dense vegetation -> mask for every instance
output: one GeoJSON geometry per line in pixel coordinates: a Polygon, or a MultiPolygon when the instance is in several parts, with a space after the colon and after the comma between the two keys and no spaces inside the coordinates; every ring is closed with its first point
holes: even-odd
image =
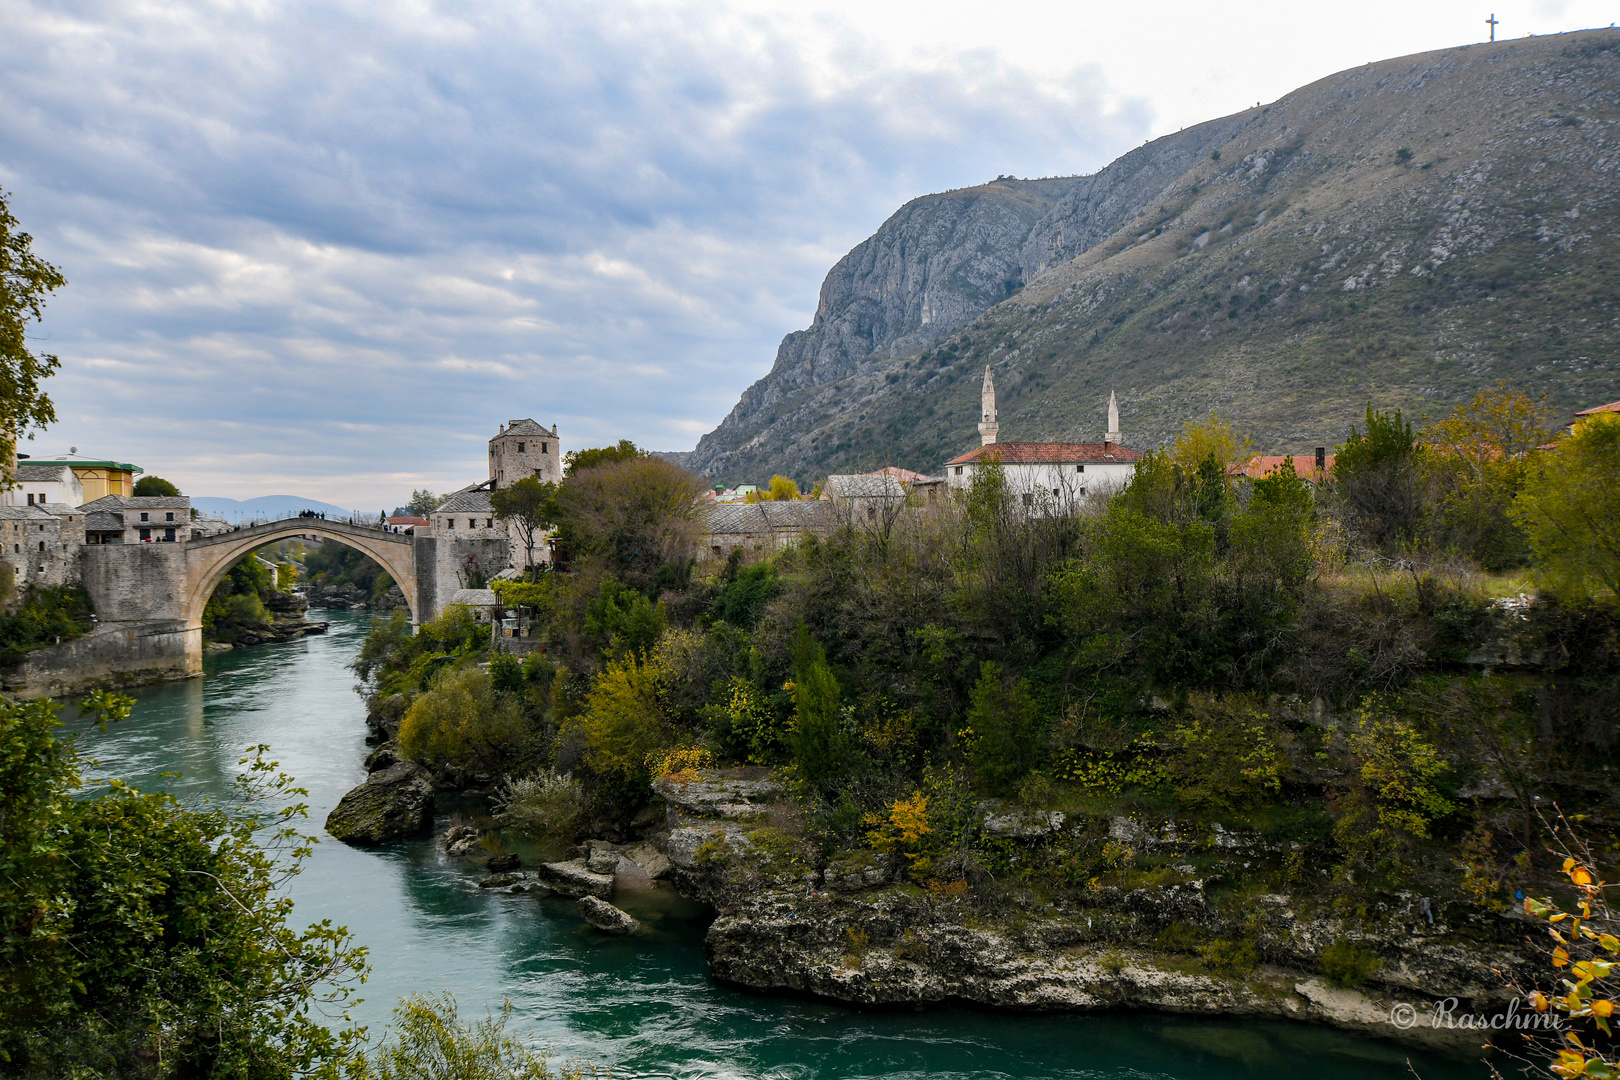
{"type": "Polygon", "coordinates": [[[477,668],[485,646],[464,613],[452,612],[413,640],[398,625],[375,635],[359,668],[382,695],[408,700],[400,748],[436,769],[517,778],[550,792],[565,775],[584,792],[588,828],[612,827],[650,798],[649,781],[673,761],[772,765],[791,780],[804,816],[795,828],[829,852],[869,846],[905,854],[914,881],[994,899],[1013,889],[1052,895],[1097,884],[1170,880],[1176,872],[1105,838],[1022,860],[977,830],[974,806],[987,799],[1096,816],[1255,829],[1294,854],[1226,876],[1228,889],[1307,892],[1354,907],[1379,889],[1412,889],[1498,908],[1535,877],[1535,807],[1552,799],[1580,811],[1593,835],[1611,836],[1620,648],[1614,515],[1586,513],[1615,502],[1620,422],[1594,421],[1549,453],[1523,450],[1550,439],[1539,404],[1506,390],[1489,392],[1418,434],[1397,414],[1372,412],[1340,449],[1337,481],[1318,490],[1286,466],[1253,481],[1228,468],[1241,443],[1217,422],[1191,426],[1173,449],[1146,457],[1128,488],[1105,501],[1025,509],[997,468],[986,469],[964,499],[757,558],[691,562],[677,469],[642,458],[572,473],[559,488],[557,512],[577,555],[570,573],[503,586],[507,600],[543,613],[548,652],[477,668]],[[1501,603],[1540,582],[1534,604],[1501,603]],[[1573,549],[1565,533],[1576,522],[1590,530],[1573,549]],[[604,521],[607,505],[638,506],[604,521]]]}
{"type": "Polygon", "coordinates": [[[0,667],[14,666],[32,648],[71,641],[88,632],[94,626],[92,604],[87,592],[79,586],[34,586],[27,590],[13,611],[0,616],[0,667]]]}
{"type": "Polygon", "coordinates": [[[354,547],[326,538],[319,546],[302,549],[302,579],[313,588],[330,588],[351,584],[365,594],[374,598],[383,596],[393,584],[392,578],[372,559],[354,547]]]}
{"type": "Polygon", "coordinates": [[[204,638],[210,641],[234,643],[246,635],[267,629],[274,620],[269,605],[274,602],[277,589],[276,574],[254,553],[250,553],[233,565],[220,582],[205,607],[203,619],[204,638]]]}

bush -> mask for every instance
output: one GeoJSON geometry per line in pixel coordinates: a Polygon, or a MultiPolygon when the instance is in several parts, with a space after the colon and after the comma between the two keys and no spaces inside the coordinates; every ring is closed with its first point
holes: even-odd
{"type": "Polygon", "coordinates": [[[1197,947],[1196,951],[1207,968],[1217,973],[1238,977],[1248,974],[1258,965],[1259,959],[1255,944],[1247,939],[1235,941],[1221,939],[1197,947]]]}
{"type": "Polygon", "coordinates": [[[521,756],[529,729],[514,698],[496,693],[490,675],[473,666],[444,670],[433,681],[429,689],[411,704],[400,726],[398,741],[402,755],[432,768],[456,768],[493,775],[517,763],[521,756]]]}
{"type": "Polygon", "coordinates": [[[87,592],[79,587],[36,587],[29,589],[18,609],[10,615],[0,616],[0,666],[10,666],[20,662],[26,652],[33,648],[74,640],[93,628],[91,601],[87,592]]]}
{"type": "Polygon", "coordinates": [[[471,1024],[460,1021],[454,998],[415,995],[402,1001],[395,1010],[393,1023],[376,1049],[351,1063],[348,1080],[573,1080],[586,1074],[579,1065],[553,1070],[546,1055],[528,1049],[505,1030],[512,1006],[506,1002],[500,1013],[471,1024]]]}
{"type": "Polygon", "coordinates": [[[971,749],[969,753],[978,782],[991,794],[1010,795],[1016,791],[1020,781],[1041,763],[1046,753],[1045,728],[1023,679],[1006,680],[998,663],[986,662],[981,665],[981,676],[973,691],[967,717],[971,749]]]}
{"type": "Polygon", "coordinates": [[[796,642],[794,690],[795,720],[789,741],[800,776],[817,791],[830,792],[848,780],[853,769],[855,752],[850,733],[845,730],[841,690],[827,662],[823,648],[811,638],[807,627],[801,624],[796,642]]]}
{"type": "Polygon", "coordinates": [[[517,828],[533,837],[572,842],[587,813],[587,799],[583,786],[570,775],[543,769],[527,778],[508,781],[493,800],[497,822],[517,828]]]}
{"type": "Polygon", "coordinates": [[[1552,451],[1539,454],[1512,511],[1514,520],[1525,530],[1548,585],[1574,600],[1595,595],[1620,601],[1620,415],[1599,414],[1582,423],[1552,451]]]}
{"type": "Polygon", "coordinates": [[[1353,988],[1361,985],[1381,967],[1382,961],[1370,947],[1341,936],[1322,951],[1318,959],[1319,970],[1330,983],[1340,988],[1353,988]]]}
{"type": "Polygon", "coordinates": [[[587,768],[607,786],[609,796],[622,803],[636,805],[648,798],[650,780],[649,757],[670,743],[671,737],[660,700],[660,672],[655,664],[630,655],[612,663],[596,676],[587,700],[586,712],[577,722],[584,735],[587,768]]]}
{"type": "Polygon", "coordinates": [[[1176,746],[1165,767],[1174,782],[1177,794],[1191,806],[1217,812],[1250,808],[1279,793],[1283,765],[1273,737],[1271,719],[1249,698],[1194,695],[1190,700],[1184,722],[1172,731],[1176,746]]]}
{"type": "Polygon", "coordinates": [[[642,593],[608,578],[602,581],[599,595],[586,604],[583,628],[602,656],[611,659],[630,654],[642,654],[651,650],[667,626],[663,603],[655,605],[642,593]]]}

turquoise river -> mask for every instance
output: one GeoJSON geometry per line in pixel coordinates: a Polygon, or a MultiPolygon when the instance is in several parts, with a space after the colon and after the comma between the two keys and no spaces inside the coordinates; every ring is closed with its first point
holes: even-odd
{"type": "MultiPolygon", "coordinates": [[[[624,905],[645,922],[648,932],[629,939],[610,939],[583,926],[569,903],[530,894],[492,894],[476,888],[482,872],[472,862],[448,859],[427,837],[378,849],[357,850],[326,838],[292,886],[300,922],[326,918],[348,926],[369,950],[372,973],[356,1017],[379,1037],[400,995],[450,991],[467,1017],[510,1001],[513,1028],[526,1042],[609,1069],[613,1077],[908,1078],[1138,1077],[1195,1080],[1309,1075],[1315,1080],[1486,1077],[1483,1063],[1410,1053],[1397,1045],[1305,1025],[1196,1019],[1152,1014],[1013,1015],[956,1008],[911,1012],[867,1012],[809,1000],[742,993],[711,981],[701,951],[708,912],[656,893],[624,905]]],[[[309,793],[311,832],[363,773],[365,714],[348,666],[368,629],[369,618],[346,612],[315,612],[332,623],[328,635],[209,657],[204,678],[139,689],[133,716],[103,733],[83,729],[82,746],[101,774],[189,798],[221,794],[229,787],[244,749],[262,742],[309,793]]],[[[437,830],[449,827],[454,809],[439,814],[437,830]]]]}

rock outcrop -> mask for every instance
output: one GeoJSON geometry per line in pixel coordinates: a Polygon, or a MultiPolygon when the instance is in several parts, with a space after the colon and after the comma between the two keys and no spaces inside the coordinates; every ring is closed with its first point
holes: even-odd
{"type": "MultiPolygon", "coordinates": [[[[989,903],[961,882],[924,888],[906,879],[904,859],[864,849],[826,855],[792,831],[767,822],[792,820],[785,807],[750,801],[735,814],[735,776],[703,771],[665,787],[673,829],[659,836],[678,890],[720,909],[704,943],[712,972],[719,979],[757,990],[806,993],[863,1006],[922,1005],[958,1001],[1024,1010],[1082,1011],[1127,1007],[1202,1014],[1294,1018],[1457,1049],[1478,1047],[1480,1033],[1426,1023],[1441,999],[1456,998],[1461,1012],[1499,1012],[1513,998],[1503,975],[1529,975],[1524,923],[1517,917],[1407,894],[1368,904],[1353,918],[1281,895],[1246,896],[1241,904],[1210,900],[1205,881],[1224,867],[1288,858],[1288,847],[1218,826],[1192,837],[1173,824],[981,805],[978,828],[990,844],[1012,844],[1034,857],[1042,845],[1061,844],[1067,852],[1126,845],[1154,862],[1153,883],[1107,884],[1099,877],[1040,901],[1027,894],[989,903]],[[1323,951],[1344,940],[1369,958],[1359,986],[1332,987],[1320,974],[1323,951]],[[1395,1002],[1411,1003],[1419,1022],[1404,1029],[1388,1023],[1395,1002]]],[[[569,873],[589,873],[578,859],[569,873]]]]}
{"type": "Polygon", "coordinates": [[[346,793],[328,817],[326,823],[326,831],[339,840],[356,845],[380,844],[425,832],[431,828],[435,802],[433,785],[425,769],[407,761],[398,761],[386,768],[371,773],[363,783],[346,793]]]}

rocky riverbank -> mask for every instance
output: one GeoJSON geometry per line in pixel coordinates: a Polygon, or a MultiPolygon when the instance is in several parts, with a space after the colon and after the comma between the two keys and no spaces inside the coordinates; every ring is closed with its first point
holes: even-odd
{"type": "Polygon", "coordinates": [[[385,592],[375,595],[351,583],[336,585],[314,585],[304,594],[310,606],[342,610],[354,609],[359,610],[388,611],[406,606],[404,594],[397,584],[390,584],[385,592]]]}

